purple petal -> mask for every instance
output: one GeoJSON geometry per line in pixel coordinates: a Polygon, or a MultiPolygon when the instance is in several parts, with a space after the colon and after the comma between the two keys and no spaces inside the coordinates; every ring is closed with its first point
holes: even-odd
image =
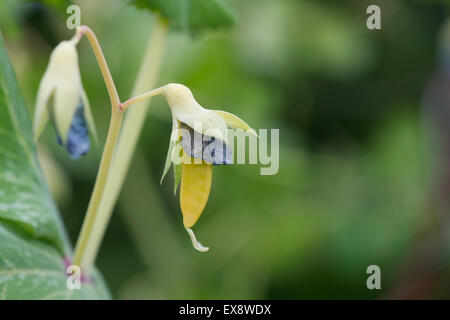
{"type": "Polygon", "coordinates": [[[182,132],[181,146],[186,153],[192,157],[204,160],[206,162],[215,165],[232,164],[232,149],[225,142],[210,136],[199,133],[195,131],[184,123],[181,123],[182,132]],[[198,136],[198,143],[196,140],[196,136],[198,136]]]}
{"type": "Polygon", "coordinates": [[[70,129],[67,137],[67,141],[65,145],[63,145],[61,138],[58,132],[56,132],[57,138],[58,143],[66,149],[72,159],[77,159],[85,155],[88,151],[90,147],[89,134],[88,129],[87,122],[84,115],[84,106],[80,99],[80,101],[74,115],[70,129]]]}

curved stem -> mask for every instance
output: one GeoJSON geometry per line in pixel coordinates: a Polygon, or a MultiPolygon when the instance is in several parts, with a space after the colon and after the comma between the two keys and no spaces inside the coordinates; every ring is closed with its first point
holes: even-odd
{"type": "Polygon", "coordinates": [[[120,110],[124,111],[133,104],[137,103],[154,96],[158,95],[162,93],[163,86],[147,92],[136,96],[120,104],[119,107],[120,110]]]}
{"type": "Polygon", "coordinates": [[[100,45],[94,33],[88,26],[83,25],[77,28],[77,33],[75,36],[76,38],[78,34],[86,35],[90,43],[93,50],[99,66],[105,83],[108,91],[108,94],[110,98],[112,107],[117,107],[120,103],[119,97],[111,74],[104,56],[100,45]]]}
{"type": "MultiPolygon", "coordinates": [[[[120,109],[121,105],[110,74],[99,45],[95,48],[98,43],[92,31],[86,27],[81,27],[88,37],[101,67],[111,100],[113,107],[110,128],[96,183],[82,230],[76,247],[74,263],[81,266],[85,273],[93,265],[104,234],[126,174],[145,117],[146,107],[128,110],[119,138],[119,130],[124,112],[120,109]]],[[[154,86],[161,62],[162,54],[168,30],[168,24],[163,18],[157,15],[150,39],[150,43],[139,73],[132,96],[148,90],[154,86]]],[[[131,104],[138,101],[132,101],[127,104],[131,104]]],[[[144,101],[148,105],[149,100],[144,101]]]]}
{"type": "Polygon", "coordinates": [[[99,43],[93,31],[88,26],[82,26],[77,29],[77,33],[72,40],[78,42],[85,33],[93,50],[106,85],[111,102],[112,111],[111,116],[110,125],[100,165],[93,191],[89,203],[79,238],[78,238],[75,251],[73,264],[86,268],[91,267],[85,263],[87,249],[91,245],[91,240],[95,231],[94,225],[97,218],[97,210],[104,190],[116,143],[118,138],[123,116],[123,112],[119,109],[120,101],[116,88],[109,69],[99,43]]]}

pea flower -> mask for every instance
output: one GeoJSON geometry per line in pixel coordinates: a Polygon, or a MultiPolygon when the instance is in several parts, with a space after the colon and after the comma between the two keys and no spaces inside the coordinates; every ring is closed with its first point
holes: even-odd
{"type": "Polygon", "coordinates": [[[72,158],[76,159],[86,154],[90,147],[89,138],[89,129],[96,141],[96,133],[93,119],[87,97],[82,85],[78,61],[78,57],[76,46],[79,39],[74,39],[67,41],[62,41],[52,52],[47,68],[41,81],[38,91],[35,109],[33,129],[35,140],[37,140],[42,132],[47,122],[50,118],[55,128],[58,143],[64,147],[72,158]]]}
{"type": "Polygon", "coordinates": [[[163,173],[161,183],[173,163],[174,169],[174,194],[181,179],[180,196],[180,205],[183,217],[183,224],[191,239],[194,248],[202,252],[210,250],[198,242],[191,228],[195,225],[206,205],[210,191],[212,179],[212,166],[217,165],[232,164],[232,149],[227,137],[228,128],[241,129],[251,134],[257,135],[255,131],[245,122],[233,114],[223,111],[205,109],[197,102],[189,88],[180,84],[169,84],[161,88],[161,94],[165,96],[171,110],[173,122],[169,148],[163,173]]]}

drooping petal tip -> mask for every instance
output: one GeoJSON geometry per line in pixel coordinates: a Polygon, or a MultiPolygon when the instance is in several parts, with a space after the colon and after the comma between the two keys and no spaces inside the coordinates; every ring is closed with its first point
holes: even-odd
{"type": "Polygon", "coordinates": [[[249,129],[245,132],[252,135],[253,135],[259,138],[259,136],[256,131],[257,130],[255,130],[252,128],[249,129]]]}
{"type": "Polygon", "coordinates": [[[204,246],[197,240],[195,235],[192,229],[190,228],[186,228],[186,230],[188,233],[192,242],[192,244],[195,249],[200,252],[205,252],[209,251],[209,247],[206,247],[204,246]]]}
{"type": "Polygon", "coordinates": [[[221,117],[225,122],[227,126],[227,127],[235,129],[241,129],[245,131],[246,133],[254,135],[258,137],[259,137],[255,130],[250,127],[246,122],[235,115],[225,111],[219,110],[210,110],[221,117]]]}

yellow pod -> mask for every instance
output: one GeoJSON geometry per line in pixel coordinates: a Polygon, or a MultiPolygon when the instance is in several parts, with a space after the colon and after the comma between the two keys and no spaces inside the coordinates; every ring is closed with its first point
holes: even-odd
{"type": "Polygon", "coordinates": [[[181,176],[180,199],[180,205],[183,216],[183,223],[186,228],[191,228],[196,222],[202,213],[206,205],[210,192],[212,180],[212,165],[203,162],[200,164],[194,164],[191,157],[191,164],[187,163],[181,163],[181,176]]]}

